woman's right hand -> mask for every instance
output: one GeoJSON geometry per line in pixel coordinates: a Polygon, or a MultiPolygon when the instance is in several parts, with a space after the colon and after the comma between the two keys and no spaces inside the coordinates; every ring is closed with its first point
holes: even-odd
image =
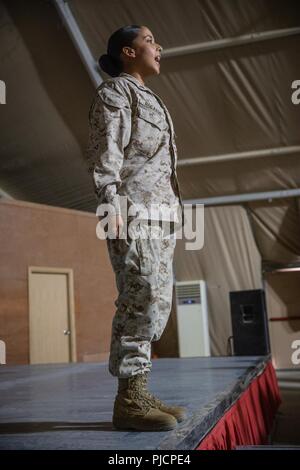
{"type": "MultiPolygon", "coordinates": [[[[111,238],[119,238],[121,234],[124,224],[122,217],[120,214],[112,214],[114,215],[110,215],[107,217],[108,229],[108,236],[111,238]]],[[[100,222],[103,218],[104,217],[99,217],[100,222]]]]}

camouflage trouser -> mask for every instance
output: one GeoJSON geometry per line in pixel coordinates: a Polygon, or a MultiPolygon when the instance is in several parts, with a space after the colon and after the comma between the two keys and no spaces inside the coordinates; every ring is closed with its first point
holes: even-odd
{"type": "Polygon", "coordinates": [[[176,243],[176,238],[173,233],[165,234],[163,223],[156,222],[156,226],[150,226],[147,221],[140,221],[134,230],[134,236],[130,237],[127,231],[127,238],[121,239],[106,239],[111,263],[115,273],[117,286],[119,294],[115,303],[117,309],[112,322],[112,332],[109,362],[109,372],[114,376],[125,378],[146,371],[150,371],[152,367],[151,358],[151,342],[159,339],[164,330],[171,311],[173,286],[173,256],[176,243]]]}

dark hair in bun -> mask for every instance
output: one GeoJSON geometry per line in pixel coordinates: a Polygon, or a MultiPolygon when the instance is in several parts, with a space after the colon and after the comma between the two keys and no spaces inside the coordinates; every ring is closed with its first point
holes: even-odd
{"type": "Polygon", "coordinates": [[[119,29],[112,34],[108,40],[107,53],[100,56],[99,61],[99,65],[102,70],[106,73],[112,77],[118,76],[123,70],[123,64],[120,58],[120,55],[124,46],[132,47],[132,42],[137,36],[142,26],[136,25],[129,25],[119,29]]]}

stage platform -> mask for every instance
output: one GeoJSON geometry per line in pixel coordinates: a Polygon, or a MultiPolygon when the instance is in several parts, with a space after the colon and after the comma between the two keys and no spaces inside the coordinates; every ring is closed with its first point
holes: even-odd
{"type": "MultiPolygon", "coordinates": [[[[201,449],[201,443],[205,441],[215,427],[234,406],[250,387],[268,368],[272,367],[269,357],[223,357],[199,358],[174,358],[152,359],[153,367],[149,379],[149,390],[160,398],[170,404],[177,404],[187,407],[188,417],[173,430],[165,432],[143,432],[115,430],[111,424],[113,404],[118,381],[108,373],[107,363],[86,363],[24,366],[0,366],[0,449],[82,449],[105,450],[188,450],[201,449]]],[[[258,398],[264,408],[263,398],[270,403],[270,395],[258,398]]]]}

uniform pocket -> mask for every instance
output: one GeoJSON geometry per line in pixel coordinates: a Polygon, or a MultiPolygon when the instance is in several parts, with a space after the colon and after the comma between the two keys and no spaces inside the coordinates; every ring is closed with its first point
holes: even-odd
{"type": "Polygon", "coordinates": [[[156,152],[161,142],[161,141],[165,127],[165,121],[163,115],[149,107],[139,104],[136,109],[136,113],[134,119],[132,129],[132,140],[131,138],[132,145],[135,151],[151,158],[156,152]]]}
{"type": "Polygon", "coordinates": [[[139,271],[141,275],[148,275],[152,274],[151,248],[150,243],[150,238],[146,238],[144,239],[140,237],[136,239],[136,246],[139,257],[139,271]]]}
{"type": "Polygon", "coordinates": [[[125,97],[124,97],[118,92],[110,87],[104,86],[104,87],[99,89],[98,91],[98,95],[100,96],[102,101],[110,106],[117,107],[115,108],[120,108],[129,107],[129,103],[127,101],[125,97]]]}
{"type": "Polygon", "coordinates": [[[141,106],[140,105],[137,109],[137,115],[151,125],[156,127],[161,131],[164,129],[165,125],[163,117],[157,112],[153,110],[151,109],[153,108],[148,108],[141,106]]]}
{"type": "Polygon", "coordinates": [[[107,239],[110,257],[115,272],[120,271],[124,271],[125,275],[136,274],[143,276],[154,274],[159,265],[160,253],[160,228],[151,232],[149,226],[146,224],[139,222],[133,229],[133,236],[123,239],[107,239]]]}
{"type": "Polygon", "coordinates": [[[118,240],[115,245],[116,249],[114,251],[114,265],[115,269],[123,270],[129,274],[148,275],[152,273],[152,260],[151,251],[152,247],[151,240],[148,235],[147,226],[145,231],[145,227],[138,223],[133,229],[132,236],[128,236],[128,238],[118,240]]]}
{"type": "Polygon", "coordinates": [[[145,275],[155,274],[159,268],[161,252],[162,238],[162,228],[158,225],[149,225],[148,221],[139,223],[139,235],[136,241],[137,250],[139,255],[140,274],[145,275]]]}

